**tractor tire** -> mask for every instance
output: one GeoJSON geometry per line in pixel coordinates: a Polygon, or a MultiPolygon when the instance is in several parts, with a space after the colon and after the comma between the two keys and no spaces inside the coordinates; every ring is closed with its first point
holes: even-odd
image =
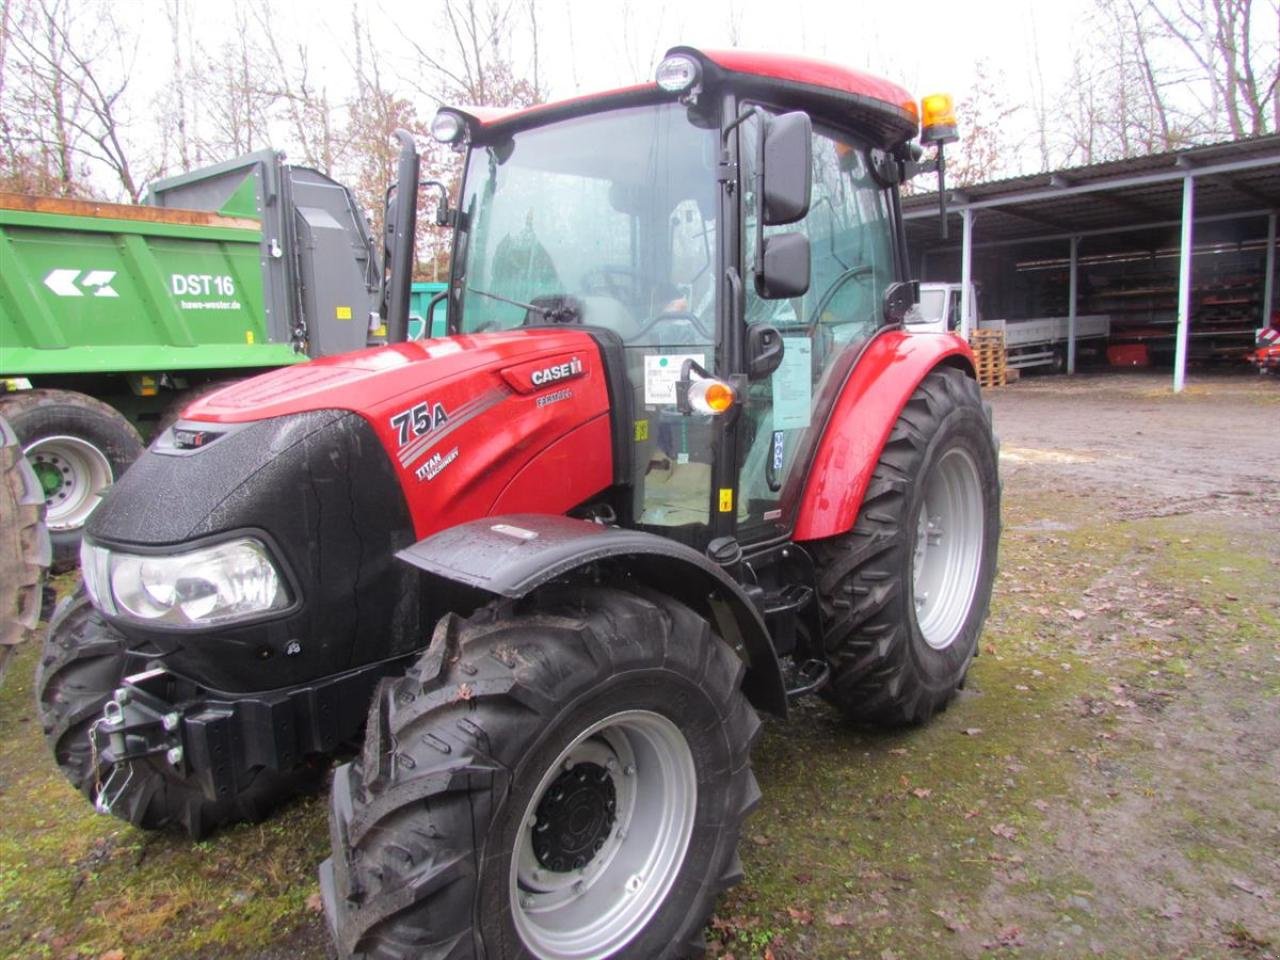
{"type": "Polygon", "coordinates": [[[44,522],[44,495],[32,469],[24,457],[18,437],[5,419],[0,416],[0,683],[3,679],[9,657],[16,646],[29,638],[40,617],[44,576],[51,559],[51,546],[44,522]]]}
{"type": "MultiPolygon", "coordinates": [[[[125,638],[92,607],[83,587],[62,601],[51,619],[36,677],[37,705],[44,735],[56,762],[71,784],[92,804],[113,769],[98,756],[91,741],[91,729],[125,676],[145,667],[145,661],[127,652],[125,638]]],[[[206,799],[198,786],[178,776],[162,757],[132,762],[132,774],[110,812],[144,830],[181,829],[197,841],[221,826],[240,821],[259,822],[282,802],[298,793],[319,790],[324,785],[325,765],[304,766],[286,775],[262,770],[249,787],[237,796],[215,802],[206,799]]]]}
{"type": "Polygon", "coordinates": [[[825,626],[825,648],[833,672],[825,695],[854,720],[885,726],[919,724],[946,707],[963,683],[987,615],[995,572],[1000,524],[997,443],[977,384],[957,369],[939,368],[930,373],[913,393],[882,450],[852,531],[815,544],[819,599],[825,626]]]}
{"type": "Polygon", "coordinates": [[[363,755],[337,771],[331,802],[332,857],[320,868],[323,899],[341,956],[372,958],[672,958],[702,954],[702,929],[719,893],[742,875],[736,850],[741,824],[760,798],[748,755],[760,723],[740,689],[744,664],[701,618],[671,598],[634,588],[599,586],[549,596],[517,606],[505,602],[485,608],[466,621],[449,614],[438,623],[429,648],[403,679],[384,681],[371,708],[363,755]]]}
{"type": "Polygon", "coordinates": [[[80,536],[87,520],[107,489],[141,453],[144,447],[138,431],[115,409],[86,395],[66,390],[38,389],[10,395],[0,402],[0,413],[9,419],[38,478],[46,498],[46,522],[52,542],[54,570],[74,569],[78,562],[80,536]]]}

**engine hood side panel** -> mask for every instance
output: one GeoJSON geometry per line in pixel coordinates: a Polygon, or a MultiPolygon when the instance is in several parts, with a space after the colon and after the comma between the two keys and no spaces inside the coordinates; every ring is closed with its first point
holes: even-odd
{"type": "MultiPolygon", "coordinates": [[[[452,337],[375,349],[277,371],[214,394],[185,411],[187,418],[217,424],[232,424],[261,416],[343,409],[357,413],[371,425],[393,465],[418,538],[489,513],[513,479],[573,431],[610,412],[606,372],[600,349],[587,332],[560,328],[531,328],[499,333],[452,337]]],[[[589,443],[576,450],[574,466],[537,492],[538,510],[560,514],[609,486],[613,480],[613,454],[609,443],[589,443]]]]}

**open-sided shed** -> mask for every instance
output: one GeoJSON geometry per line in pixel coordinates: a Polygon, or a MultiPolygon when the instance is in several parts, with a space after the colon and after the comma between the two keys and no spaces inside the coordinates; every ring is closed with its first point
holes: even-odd
{"type": "MultiPolygon", "coordinates": [[[[1086,312],[1112,315],[1112,344],[1132,347],[1128,356],[1171,358],[1175,391],[1183,388],[1188,361],[1237,357],[1251,347],[1255,330],[1271,318],[1276,272],[1276,215],[1280,207],[1280,134],[984,183],[948,191],[948,238],[941,237],[937,193],[904,198],[904,215],[917,275],[925,280],[980,281],[985,313],[1013,318],[1054,314],[1073,318],[1086,312]]],[[[1068,371],[1076,369],[1074,336],[1068,352],[1068,371]]]]}

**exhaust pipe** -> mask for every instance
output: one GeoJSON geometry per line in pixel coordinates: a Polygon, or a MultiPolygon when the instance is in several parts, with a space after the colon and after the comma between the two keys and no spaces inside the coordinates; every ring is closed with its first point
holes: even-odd
{"type": "Polygon", "coordinates": [[[412,275],[414,259],[419,168],[419,158],[413,136],[402,128],[394,132],[400,146],[396,180],[384,216],[383,268],[382,291],[379,314],[387,329],[388,343],[403,342],[407,337],[412,275]]]}

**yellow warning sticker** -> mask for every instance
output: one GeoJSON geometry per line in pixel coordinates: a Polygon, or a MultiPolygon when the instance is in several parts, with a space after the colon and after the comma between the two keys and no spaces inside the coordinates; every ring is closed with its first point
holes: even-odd
{"type": "Polygon", "coordinates": [[[719,491],[719,511],[725,513],[733,511],[733,492],[731,488],[721,488],[719,491]]]}
{"type": "Polygon", "coordinates": [[[649,436],[649,421],[645,419],[643,420],[638,420],[634,422],[634,438],[635,442],[640,442],[648,440],[649,436]]]}
{"type": "Polygon", "coordinates": [[[387,337],[387,328],[386,324],[381,324],[373,330],[373,335],[376,337],[387,337]]]}
{"type": "Polygon", "coordinates": [[[341,320],[352,320],[352,308],[349,306],[336,306],[336,319],[341,320]]]}
{"type": "Polygon", "coordinates": [[[255,339],[254,334],[252,330],[247,330],[245,333],[246,344],[250,345],[254,345],[255,339]]]}

